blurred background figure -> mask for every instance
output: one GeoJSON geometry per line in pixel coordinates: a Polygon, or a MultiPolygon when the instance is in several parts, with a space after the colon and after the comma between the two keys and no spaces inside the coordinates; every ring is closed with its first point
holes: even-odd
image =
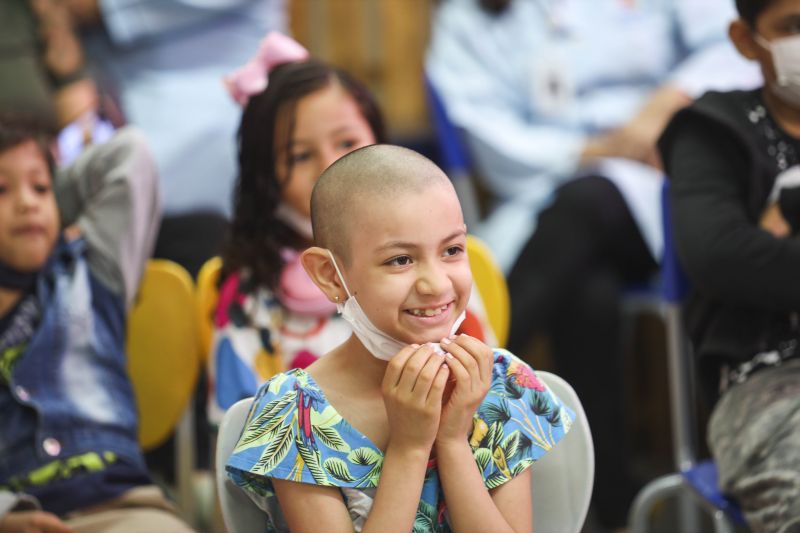
{"type": "Polygon", "coordinates": [[[800,286],[796,280],[800,262],[800,85],[800,0],[735,0],[741,18],[732,22],[729,35],[740,53],[760,66],[765,82],[763,86],[751,91],[710,92],[674,117],[659,143],[670,180],[670,202],[676,251],[694,287],[685,303],[686,330],[691,338],[701,384],[713,407],[705,437],[718,470],[719,490],[736,499],[751,529],[760,532],[800,530],[800,391],[800,286]]]}
{"type": "Polygon", "coordinates": [[[491,246],[508,275],[512,304],[509,349],[524,357],[536,332],[547,335],[557,373],[573,385],[584,403],[595,438],[598,461],[594,505],[602,526],[621,527],[637,484],[630,474],[622,360],[620,294],[626,283],[648,281],[656,271],[661,252],[660,205],[662,170],[654,143],[671,115],[709,87],[725,88],[757,83],[756,70],[739,59],[726,37],[726,26],[735,15],[731,0],[659,0],[647,2],[632,0],[443,0],[436,14],[425,70],[442,99],[450,119],[463,132],[483,188],[489,195],[488,217],[474,231],[491,246]]]}
{"type": "Polygon", "coordinates": [[[213,0],[200,3],[175,0],[158,1],[64,0],[75,18],[85,30],[84,41],[92,72],[101,88],[117,102],[125,121],[141,128],[150,140],[161,176],[165,216],[154,255],[174,260],[195,274],[205,259],[219,252],[219,246],[226,230],[235,170],[235,133],[239,112],[227,94],[221,80],[224,75],[245,62],[267,30],[286,28],[285,0],[213,0]]]}
{"type": "Polygon", "coordinates": [[[57,155],[60,162],[69,163],[88,145],[108,140],[114,128],[98,114],[101,106],[96,85],[88,75],[84,53],[68,7],[58,0],[9,0],[0,4],[0,111],[23,113],[60,132],[57,155]]]}

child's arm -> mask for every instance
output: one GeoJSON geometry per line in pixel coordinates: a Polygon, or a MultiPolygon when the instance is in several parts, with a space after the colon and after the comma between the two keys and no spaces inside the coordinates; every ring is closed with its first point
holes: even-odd
{"type": "Polygon", "coordinates": [[[146,261],[151,253],[160,220],[160,206],[158,190],[158,177],[154,162],[144,137],[133,128],[125,128],[118,131],[107,143],[91,147],[71,165],[59,172],[54,181],[63,227],[77,224],[88,245],[88,261],[93,273],[112,290],[124,295],[126,303],[130,305],[137,288],[146,261]]]}
{"type": "Polygon", "coordinates": [[[445,339],[441,346],[452,356],[445,359],[456,380],[455,385],[444,406],[435,445],[439,472],[452,525],[455,531],[494,531],[530,531],[532,522],[530,472],[526,471],[490,492],[486,489],[482,475],[477,466],[467,438],[473,423],[473,417],[489,390],[492,380],[493,354],[491,348],[468,335],[461,335],[452,340],[445,339]]]}
{"type": "MultiPolygon", "coordinates": [[[[434,352],[431,346],[410,345],[399,352],[388,365],[382,385],[382,391],[388,419],[390,434],[379,483],[373,504],[363,528],[363,533],[396,531],[406,533],[412,530],[421,495],[427,464],[439,424],[442,397],[449,371],[443,364],[442,356],[434,352]]],[[[319,531],[321,523],[326,531],[353,531],[353,525],[338,489],[283,481],[273,480],[273,484],[286,520],[292,532],[319,531]]]]}

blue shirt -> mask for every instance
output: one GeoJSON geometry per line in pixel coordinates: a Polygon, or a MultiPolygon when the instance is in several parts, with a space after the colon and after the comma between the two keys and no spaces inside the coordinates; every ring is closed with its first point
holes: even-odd
{"type": "Polygon", "coordinates": [[[105,28],[89,35],[86,42],[88,54],[100,83],[118,97],[127,121],[139,127],[150,141],[162,180],[163,210],[168,215],[206,209],[230,215],[231,209],[231,193],[236,173],[235,135],[242,111],[224,89],[222,78],[246,62],[257,50],[259,42],[269,30],[285,30],[285,0],[206,0],[199,2],[176,0],[99,0],[105,28]]]}
{"type": "MultiPolygon", "coordinates": [[[[757,84],[757,70],[740,57],[727,39],[727,26],[735,17],[733,0],[514,0],[506,12],[496,17],[481,11],[478,0],[444,0],[436,14],[425,69],[443,100],[450,119],[466,132],[468,145],[486,185],[503,205],[496,218],[497,227],[474,228],[494,250],[504,268],[509,269],[520,245],[532,230],[536,215],[550,201],[553,190],[574,175],[587,137],[625,124],[657,87],[669,83],[694,98],[708,89],[757,84]]],[[[659,185],[647,189],[643,214],[657,210],[659,185]]],[[[630,204],[637,192],[627,187],[627,182],[616,183],[630,204]]],[[[644,168],[633,168],[631,174],[647,173],[644,168]]],[[[658,253],[658,242],[653,242],[650,249],[658,253]]],[[[633,216],[642,224],[635,205],[633,216]]]]}

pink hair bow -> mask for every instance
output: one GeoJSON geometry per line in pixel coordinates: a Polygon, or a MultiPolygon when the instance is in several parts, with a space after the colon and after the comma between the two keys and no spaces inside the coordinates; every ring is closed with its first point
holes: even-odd
{"type": "Polygon", "coordinates": [[[267,34],[260,44],[256,55],[245,64],[223,78],[225,86],[232,98],[243,107],[250,97],[266,89],[268,82],[268,74],[272,69],[281,64],[305,60],[311,55],[303,46],[293,39],[279,32],[273,31],[267,34]]]}

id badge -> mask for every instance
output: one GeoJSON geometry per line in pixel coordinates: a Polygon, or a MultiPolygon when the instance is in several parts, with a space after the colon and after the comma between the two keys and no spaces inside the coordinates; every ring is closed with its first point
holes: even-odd
{"type": "Polygon", "coordinates": [[[565,51],[559,47],[551,46],[539,52],[532,62],[531,71],[531,106],[538,114],[549,117],[563,114],[571,108],[574,102],[576,89],[575,80],[569,68],[565,51]]]}

